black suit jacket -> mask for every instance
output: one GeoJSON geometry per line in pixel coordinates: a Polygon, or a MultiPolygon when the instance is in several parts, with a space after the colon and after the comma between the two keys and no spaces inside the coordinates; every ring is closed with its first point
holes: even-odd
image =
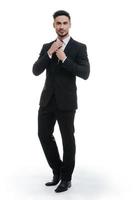
{"type": "Polygon", "coordinates": [[[42,49],[39,56],[38,60],[34,63],[33,68],[33,74],[37,76],[40,75],[46,68],[46,77],[45,84],[42,91],[40,99],[40,106],[46,106],[48,103],[53,94],[55,94],[56,100],[57,105],[59,109],[64,110],[72,110],[77,109],[78,105],[77,104],[77,95],[76,76],[77,76],[86,80],[88,78],[90,71],[90,66],[88,58],[87,53],[86,45],[76,41],[71,38],[66,46],[64,51],[67,57],[64,63],[58,60],[57,56],[54,53],[51,60],[47,53],[48,50],[54,41],[43,45],[42,49]]]}

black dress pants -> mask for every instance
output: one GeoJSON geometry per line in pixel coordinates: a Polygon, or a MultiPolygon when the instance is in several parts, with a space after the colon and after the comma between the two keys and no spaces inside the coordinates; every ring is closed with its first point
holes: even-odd
{"type": "Polygon", "coordinates": [[[45,155],[48,163],[49,165],[52,169],[54,175],[58,175],[60,174],[62,180],[70,181],[71,179],[75,164],[75,150],[76,152],[74,133],[74,124],[75,110],[67,111],[62,111],[58,109],[56,102],[55,96],[53,95],[50,101],[46,107],[39,106],[38,117],[38,135],[45,155]],[[63,158],[61,161],[57,145],[53,134],[56,121],[57,120],[59,127],[61,135],[63,147],[63,158]]]}

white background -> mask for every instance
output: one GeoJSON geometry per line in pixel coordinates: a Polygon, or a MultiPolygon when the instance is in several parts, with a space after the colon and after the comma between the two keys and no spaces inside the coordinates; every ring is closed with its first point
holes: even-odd
{"type": "MultiPolygon", "coordinates": [[[[96,0],[74,1],[70,0],[66,1],[59,0],[55,1],[35,0],[3,0],[0,4],[0,125],[0,197],[2,200],[15,199],[23,200],[62,199],[88,199],[129,200],[134,199],[134,136],[134,60],[134,10],[133,1],[129,0],[96,0]],[[79,108],[76,113],[75,124],[75,134],[77,146],[76,163],[73,179],[73,187],[65,193],[59,194],[54,193],[55,187],[45,187],[44,183],[51,179],[52,175],[45,158],[37,136],[37,119],[38,105],[41,91],[43,87],[45,79],[45,72],[37,77],[32,74],[32,65],[37,59],[43,43],[48,42],[56,38],[55,32],[52,26],[53,21],[52,16],[53,12],[60,9],[64,9],[71,13],[72,19],[72,27],[70,31],[70,35],[77,40],[87,44],[89,58],[91,66],[91,73],[89,79],[85,81],[79,78],[77,78],[79,108]]],[[[56,124],[55,131],[55,136],[60,147],[61,157],[62,155],[62,148],[58,126],[56,124]]]]}

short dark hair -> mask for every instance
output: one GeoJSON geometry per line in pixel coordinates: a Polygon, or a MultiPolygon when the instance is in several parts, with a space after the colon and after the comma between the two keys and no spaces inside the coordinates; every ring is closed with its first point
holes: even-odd
{"type": "Polygon", "coordinates": [[[63,10],[60,10],[56,11],[53,15],[53,17],[54,19],[59,16],[63,15],[68,17],[70,21],[71,18],[70,15],[67,11],[63,10]]]}

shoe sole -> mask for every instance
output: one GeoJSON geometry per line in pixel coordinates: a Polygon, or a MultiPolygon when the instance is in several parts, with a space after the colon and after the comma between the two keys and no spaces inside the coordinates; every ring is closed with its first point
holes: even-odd
{"type": "Polygon", "coordinates": [[[72,185],[70,184],[66,190],[58,191],[55,190],[56,193],[59,193],[67,191],[70,187],[71,188],[72,185]]]}

